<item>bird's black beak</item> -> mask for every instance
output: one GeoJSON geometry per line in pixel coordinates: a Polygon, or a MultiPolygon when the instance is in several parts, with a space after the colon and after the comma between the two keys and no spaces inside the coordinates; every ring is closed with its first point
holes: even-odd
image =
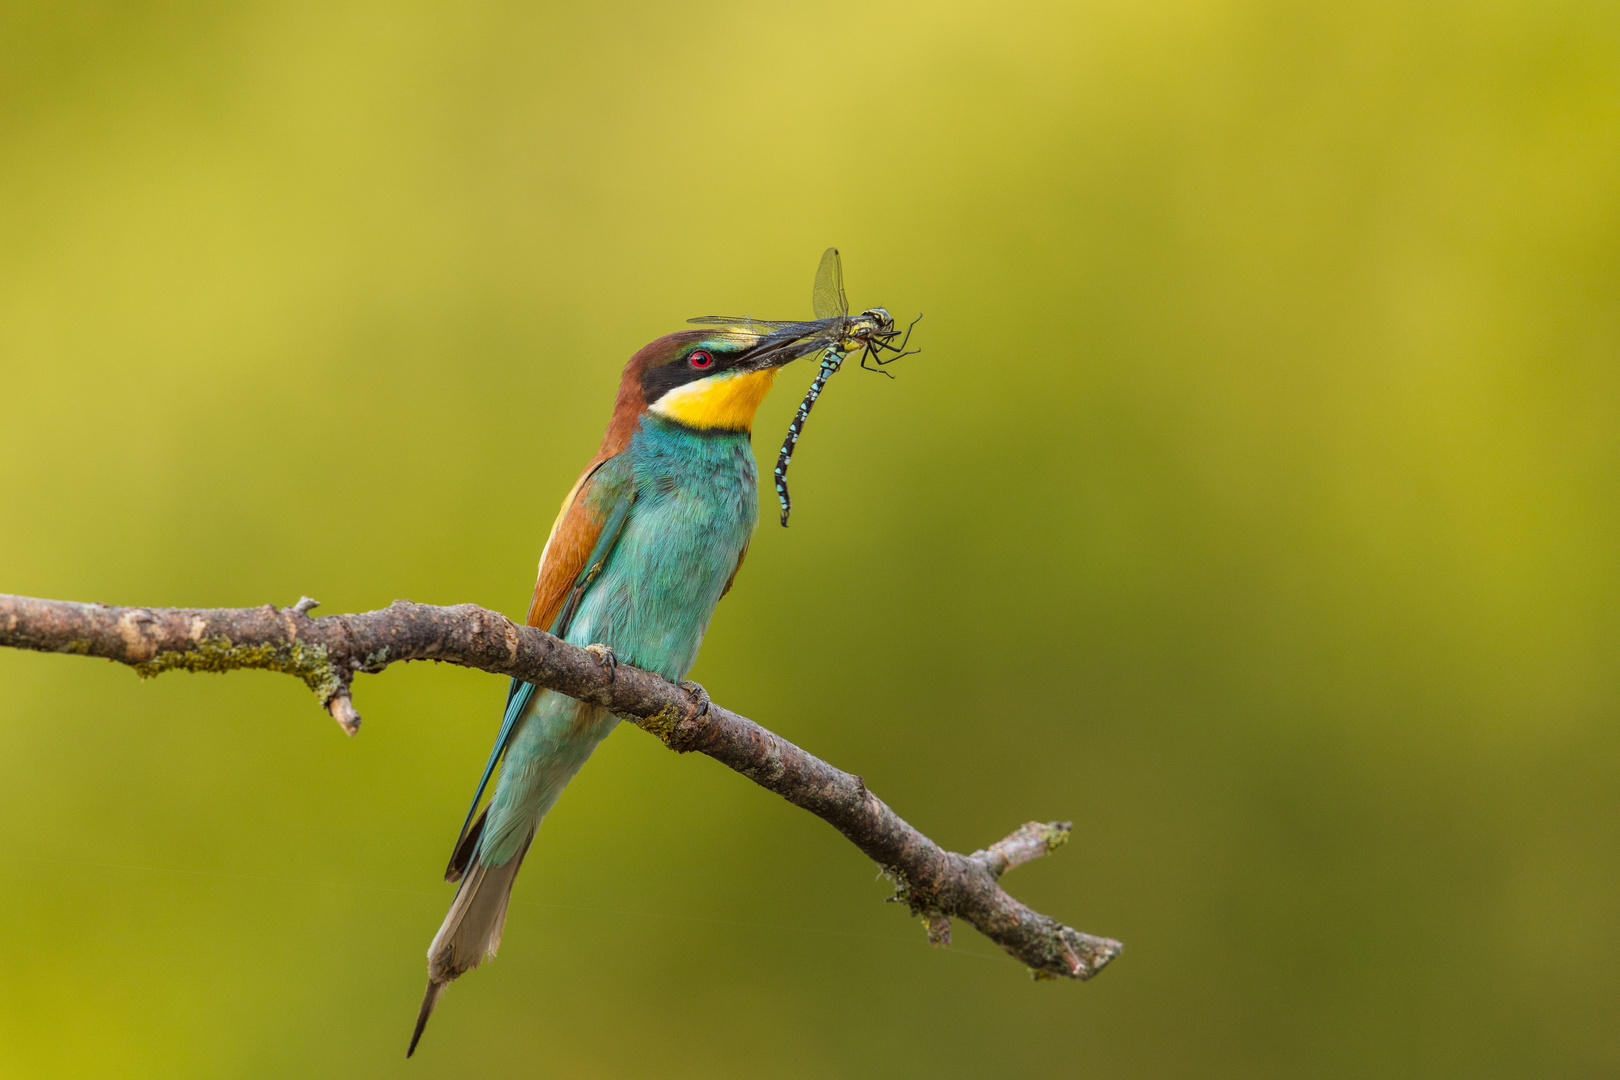
{"type": "Polygon", "coordinates": [[[763,370],[783,366],[795,360],[821,351],[833,344],[833,339],[812,323],[781,329],[764,336],[756,347],[748,353],[742,364],[751,370],[763,370]]]}

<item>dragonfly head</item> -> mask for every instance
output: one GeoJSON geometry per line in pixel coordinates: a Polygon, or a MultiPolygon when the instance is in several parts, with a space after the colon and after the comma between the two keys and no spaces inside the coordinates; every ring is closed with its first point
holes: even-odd
{"type": "Polygon", "coordinates": [[[872,337],[891,333],[894,328],[894,319],[884,308],[871,308],[850,319],[843,331],[840,344],[841,352],[865,346],[872,337]]]}

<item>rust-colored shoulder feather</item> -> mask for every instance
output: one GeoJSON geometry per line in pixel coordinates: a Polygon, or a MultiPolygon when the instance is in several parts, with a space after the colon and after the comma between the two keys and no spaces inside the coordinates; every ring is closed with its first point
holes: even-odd
{"type": "Polygon", "coordinates": [[[527,620],[528,624],[549,630],[602,532],[607,515],[592,506],[588,495],[593,475],[605,462],[626,450],[647,405],[642,388],[642,376],[647,369],[673,356],[684,344],[702,337],[704,332],[686,331],[655,340],[630,357],[623,372],[613,412],[601,445],[564,500],[541,556],[539,572],[527,620]]]}
{"type": "Polygon", "coordinates": [[[606,458],[592,461],[566,497],[542,553],[537,581],[527,619],[529,625],[550,630],[569,590],[581,571],[603,528],[604,518],[592,511],[582,493],[593,474],[606,458]]]}

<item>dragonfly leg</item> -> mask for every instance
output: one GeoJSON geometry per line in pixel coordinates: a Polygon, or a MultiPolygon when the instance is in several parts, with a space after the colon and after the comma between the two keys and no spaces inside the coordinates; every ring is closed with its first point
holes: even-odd
{"type": "Polygon", "coordinates": [[[902,342],[896,347],[889,340],[894,336],[900,336],[897,330],[884,335],[883,345],[892,350],[898,352],[905,350],[909,342],[912,330],[922,317],[920,313],[907,327],[902,342]]]}
{"type": "Polygon", "coordinates": [[[862,354],[861,365],[862,369],[882,374],[892,379],[894,375],[884,369],[884,365],[899,357],[886,359],[882,358],[869,342],[862,354]],[[869,359],[875,362],[876,366],[868,366],[869,359]]]}

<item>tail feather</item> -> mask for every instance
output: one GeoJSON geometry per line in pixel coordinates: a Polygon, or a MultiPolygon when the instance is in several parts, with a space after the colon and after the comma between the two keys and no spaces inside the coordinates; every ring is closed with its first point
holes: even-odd
{"type": "Polygon", "coordinates": [[[407,1059],[412,1056],[425,1029],[428,1020],[439,998],[447,987],[449,983],[438,983],[430,981],[423,999],[407,1051],[407,1059]]]}
{"type": "Polygon", "coordinates": [[[435,1006],[450,982],[495,955],[499,947],[512,886],[534,835],[532,828],[518,852],[501,866],[491,866],[474,856],[461,881],[451,908],[428,950],[429,980],[406,1056],[413,1054],[435,1006]]]}
{"type": "Polygon", "coordinates": [[[454,901],[428,951],[429,980],[407,1055],[414,1051],[434,1008],[450,982],[495,955],[501,940],[511,889],[540,822],[578,769],[618,721],[611,713],[558,694],[547,692],[537,695],[507,745],[497,789],[489,804],[457,845],[445,877],[459,882],[454,901]]]}
{"type": "Polygon", "coordinates": [[[444,876],[447,882],[457,882],[462,878],[478,846],[488,817],[489,807],[486,805],[466,834],[458,844],[453,852],[444,876]]]}

